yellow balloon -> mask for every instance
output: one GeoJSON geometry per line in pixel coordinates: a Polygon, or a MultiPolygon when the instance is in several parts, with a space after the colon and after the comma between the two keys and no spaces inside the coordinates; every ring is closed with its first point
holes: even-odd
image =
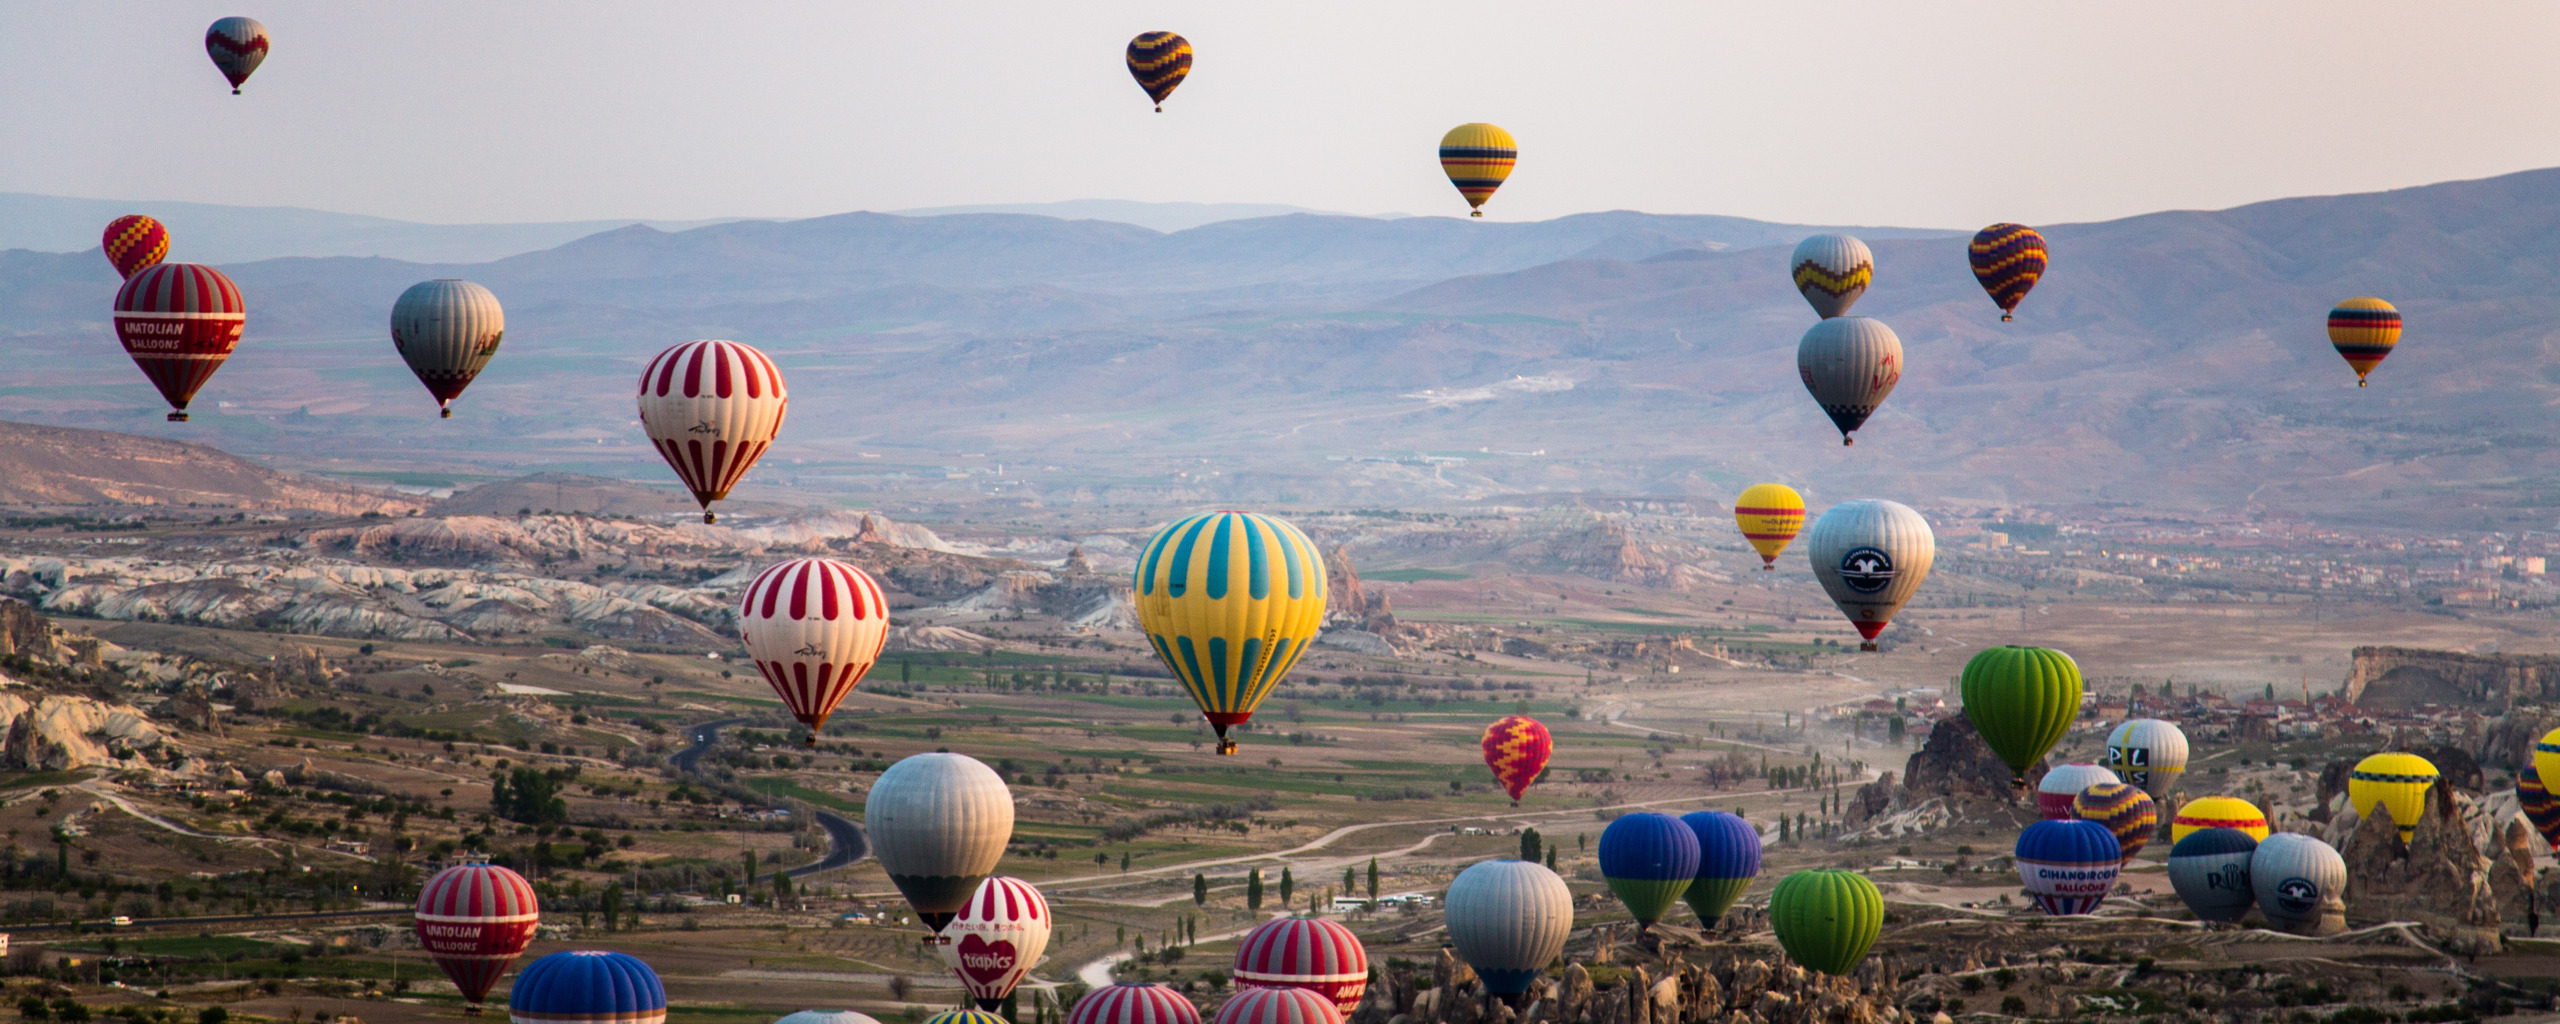
{"type": "MultiPolygon", "coordinates": [[[[2560,729],[2555,729],[2542,736],[2535,746],[2531,760],[2538,776],[2545,779],[2560,778],[2550,773],[2560,770],[2560,729]]],[[[2548,788],[2552,783],[2544,783],[2548,788]]]]}
{"type": "Polygon", "coordinates": [[[1286,521],[1245,512],[1223,511],[1188,517],[1163,530],[1145,548],[1132,578],[1137,618],[1159,658],[1187,688],[1220,738],[1220,754],[1236,752],[1227,729],[1246,721],[1317,636],[1326,608],[1326,570],[1313,542],[1286,521]]]}
{"type": "Polygon", "coordinates": [[[1775,561],[1802,528],[1806,513],[1804,502],[1798,492],[1782,484],[1764,483],[1750,486],[1736,498],[1733,514],[1740,531],[1764,560],[1764,570],[1773,571],[1775,561]]]}
{"type": "Polygon", "coordinates": [[[1486,123],[1470,123],[1458,126],[1446,133],[1440,143],[1439,158],[1445,173],[1471,206],[1470,216],[1481,217],[1481,207],[1508,177],[1517,161],[1517,146],[1513,136],[1498,126],[1486,123]]]}
{"type": "Polygon", "coordinates": [[[2412,837],[2417,822],[2424,809],[2426,792],[2440,777],[2437,768],[2424,758],[2408,753],[2386,752],[2368,756],[2356,764],[2350,773],[2348,791],[2351,804],[2362,818],[2371,819],[2378,804],[2387,808],[2404,843],[2412,837]]]}
{"type": "Polygon", "coordinates": [[[2257,840],[2264,841],[2271,832],[2265,816],[2255,805],[2234,797],[2216,795],[2201,798],[2184,803],[2172,820],[2171,839],[2172,846],[2191,833],[2205,828],[2228,827],[2237,829],[2257,840]]]}

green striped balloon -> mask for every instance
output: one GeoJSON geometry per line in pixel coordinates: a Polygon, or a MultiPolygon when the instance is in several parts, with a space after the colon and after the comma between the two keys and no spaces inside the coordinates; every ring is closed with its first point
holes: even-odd
{"type": "Polygon", "coordinates": [[[2024,787],[2027,768],[2038,763],[2068,729],[2079,713],[2083,690],[2082,676],[2073,659],[2058,650],[2019,646],[2004,646],[1982,650],[1969,661],[1960,677],[1964,712],[1987,744],[2014,773],[2013,784],[2024,787]]]}
{"type": "Polygon", "coordinates": [[[1731,878],[1701,877],[1693,880],[1683,896],[1696,915],[1701,927],[1714,926],[1756,879],[1751,877],[1731,878]]]}
{"type": "Polygon", "coordinates": [[[1788,955],[1805,967],[1838,977],[1849,974],[1865,957],[1880,934],[1884,913],[1882,895],[1870,880],[1857,872],[1834,869],[1816,869],[1796,872],[1778,883],[1768,908],[1773,931],[1788,955]]]}

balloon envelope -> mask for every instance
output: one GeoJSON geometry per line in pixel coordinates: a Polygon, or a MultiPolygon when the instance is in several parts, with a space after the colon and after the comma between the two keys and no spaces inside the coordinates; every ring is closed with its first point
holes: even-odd
{"type": "Polygon", "coordinates": [[[2079,714],[2084,682],[2075,661],[2057,649],[2005,645],[1980,651],[1969,660],[1959,678],[1965,716],[1976,727],[1987,746],[2010,768],[2017,783],[2022,786],[2027,768],[2039,763],[2079,714]]]}
{"type": "Polygon", "coordinates": [[[1341,1013],[1332,1001],[1310,990],[1299,988],[1242,988],[1220,1005],[1213,1024],[1342,1024],[1341,1013]]]}
{"type": "Polygon", "coordinates": [[[1697,875],[1683,895],[1703,927],[1715,925],[1759,874],[1763,849],[1759,831],[1737,815],[1719,811],[1701,811],[1684,814],[1680,820],[1696,836],[1701,853],[1697,875]]]}
{"type": "Polygon", "coordinates": [[[2012,312],[2035,285],[2047,267],[2047,252],[2043,237],[2031,227],[2013,223],[2001,223],[1989,226],[1977,233],[1969,245],[1968,256],[1977,280],[2002,311],[2003,322],[2013,320],[2012,312]]]}
{"type": "Polygon", "coordinates": [[[877,1019],[858,1012],[846,1010],[802,1010],[780,1017],[772,1024],[882,1024],[877,1019]]]}
{"type": "Polygon", "coordinates": [[[503,310],[495,296],[481,285],[457,279],[440,279],[417,283],[403,292],[393,307],[389,324],[396,350],[439,404],[443,417],[450,418],[449,403],[468,387],[499,347],[505,328],[503,310]]]}
{"type": "Polygon", "coordinates": [[[1774,562],[1803,527],[1806,515],[1805,503],[1797,492],[1783,484],[1765,483],[1750,486],[1736,498],[1734,515],[1739,530],[1764,561],[1764,570],[1774,570],[1774,562]]]}
{"type": "Polygon", "coordinates": [[[2189,801],[2181,805],[2172,820],[2171,841],[2174,845],[2199,829],[2221,827],[2233,828],[2263,842],[2269,833],[2268,823],[2263,813],[2251,803],[2238,798],[2216,795],[2189,801]]]}
{"type": "Polygon", "coordinates": [[[1286,521],[1245,512],[1223,511],[1188,517],[1163,530],[1146,546],[1134,570],[1133,587],[1137,619],[1161,662],[1184,685],[1219,736],[1221,755],[1236,752],[1227,729],[1246,721],[1318,636],[1326,605],[1326,569],[1312,541],[1286,521]]]}
{"type": "Polygon", "coordinates": [[[207,30],[205,45],[210,58],[232,87],[233,94],[239,94],[241,86],[260,65],[269,53],[271,42],[266,27],[252,18],[233,16],[217,19],[207,30]]]}
{"type": "Polygon", "coordinates": [[[1519,995],[1562,951],[1573,922],[1573,901],[1569,888],[1555,873],[1537,864],[1516,859],[1481,862],[1466,869],[1448,887],[1443,915],[1455,953],[1475,970],[1490,994],[1519,995]]]}
{"type": "Polygon", "coordinates": [[[1516,805],[1526,790],[1544,771],[1552,752],[1552,737],[1544,725],[1526,716],[1513,715],[1502,718],[1489,725],[1480,739],[1480,747],[1484,761],[1516,805]]]}
{"type": "Polygon", "coordinates": [[[1697,836],[1682,821],[1653,811],[1624,814],[1609,824],[1598,842],[1597,857],[1603,877],[1640,925],[1652,925],[1679,900],[1697,874],[1702,856],[1697,836]]]}
{"type": "Polygon", "coordinates": [[[138,214],[119,217],[107,226],[102,237],[102,250],[121,277],[128,278],[140,270],[161,263],[169,249],[169,236],[164,226],[153,218],[138,214]]]}
{"type": "Polygon", "coordinates": [[[2368,756],[2357,763],[2350,772],[2348,790],[2349,801],[2363,819],[2374,819],[2377,807],[2387,809],[2403,843],[2412,838],[2419,817],[2425,809],[2427,791],[2438,780],[2439,772],[2431,762],[2417,755],[2398,752],[2382,752],[2368,756]]]}
{"type": "Polygon", "coordinates": [[[1845,315],[1872,283],[1873,257],[1865,243],[1851,236],[1836,234],[1817,234],[1802,241],[1795,249],[1790,260],[1794,284],[1820,317],[1828,319],[1845,315]]]}
{"type": "Polygon", "coordinates": [[[1439,159],[1446,175],[1471,206],[1470,216],[1481,217],[1480,208],[1507,178],[1515,166],[1518,154],[1516,142],[1508,132],[1497,126],[1485,123],[1468,123],[1446,132],[1439,145],[1439,159]]]}
{"type": "Polygon", "coordinates": [[[961,909],[999,862],[1014,825],[1014,805],[1008,788],[996,771],[966,755],[936,752],[912,755],[894,764],[877,779],[865,801],[865,827],[875,858],[927,925],[939,932],[961,909]]]}
{"type": "Polygon", "coordinates": [[[142,269],[125,280],[114,301],[114,327],[126,351],[175,410],[168,415],[170,421],[186,421],[188,405],[195,393],[234,351],[245,329],[245,303],[238,288],[225,274],[209,266],[183,263],[162,263],[142,269]]]}
{"type": "Polygon", "coordinates": [[[423,885],[414,918],[420,945],[457,986],[469,1007],[479,1007],[497,980],[532,941],[539,924],[538,898],[527,880],[511,869],[487,863],[466,863],[441,870],[423,885]]]}
{"type": "Polygon", "coordinates": [[[1934,561],[1934,536],[1925,520],[1915,511],[1894,501],[1860,498],[1830,507],[1812,526],[1807,549],[1812,570],[1827,593],[1864,639],[1861,650],[1877,650],[1875,641],[1897,611],[1919,590],[1934,561]]]}
{"type": "Polygon", "coordinates": [[[2555,799],[2541,782],[2538,769],[2529,763],[2519,774],[2516,791],[2520,808],[2532,826],[2545,842],[2560,851],[2560,799],[2555,799]]]}
{"type": "Polygon", "coordinates": [[[1161,113],[1163,102],[1181,83],[1192,67],[1193,49],[1184,37],[1168,31],[1141,32],[1126,47],[1125,61],[1131,74],[1161,113]]]}
{"type": "Polygon", "coordinates": [[[2175,892],[2202,921],[2237,922],[2256,904],[2249,868],[2258,840],[2236,829],[2218,827],[2195,830],[2174,845],[2167,860],[2167,872],[2175,892]]]}
{"type": "Polygon", "coordinates": [[[786,384],[771,360],[758,350],[729,340],[688,341],[660,352],[646,368],[640,380],[638,407],[645,433],[704,510],[704,522],[714,521],[708,504],[723,499],[770,446],[782,423],[789,403],[786,384]]]}
{"type": "Polygon", "coordinates": [[[1093,991],[1077,1001],[1068,1014],[1066,1024],[1202,1024],[1196,1008],[1187,997],[1165,985],[1116,983],[1093,991]]]}
{"type": "Polygon", "coordinates": [[[2035,821],[2022,832],[2014,850],[2017,871],[2030,898],[2049,915],[2075,915],[2093,912],[2115,886],[2124,856],[2114,837],[2104,826],[2090,821],[2035,821]]]}
{"type": "Polygon", "coordinates": [[[2157,801],[2165,802],[2182,776],[2189,758],[2188,739],[2177,725],[2160,719],[2146,718],[2126,721],[2111,730],[2107,742],[2107,767],[2119,776],[2119,780],[2140,787],[2157,801]]]}
{"type": "Polygon", "coordinates": [[[2120,781],[2114,773],[2098,765],[2087,763],[2069,763],[2051,768],[2039,780],[2037,786],[2037,803],[2040,816],[2045,820],[2070,820],[2077,817],[2072,806],[2080,792],[2094,785],[2120,781]]]}
{"type": "Polygon", "coordinates": [[[788,560],[765,569],[744,589],[738,611],[740,638],[765,681],[782,698],[795,719],[811,729],[807,742],[813,746],[826,720],[876,663],[889,629],[887,601],[879,586],[858,567],[835,559],[812,557],[788,560]]]}
{"type": "Polygon", "coordinates": [[[1772,895],[1768,910],[1774,934],[1789,956],[1807,968],[1835,976],[1846,976],[1864,959],[1880,933],[1884,912],[1882,896],[1871,881],[1856,872],[1834,869],[1800,871],[1780,881],[1772,895]]]}
{"type": "Polygon", "coordinates": [[[946,1011],[927,1018],[923,1024],[1013,1024],[1004,1017],[998,1014],[976,1009],[946,1011]]]}
{"type": "Polygon", "coordinates": [[[1351,930],[1335,922],[1318,918],[1282,918],[1260,924],[1247,934],[1238,947],[1231,977],[1239,987],[1290,987],[1306,989],[1332,1001],[1344,1015],[1355,1009],[1366,990],[1369,968],[1363,944],[1351,930]]]}
{"type": "Polygon", "coordinates": [[[1904,367],[1903,352],[1898,336],[1880,321],[1871,318],[1845,316],[1821,320],[1801,337],[1798,354],[1799,373],[1804,386],[1841,433],[1844,445],[1853,443],[1849,435],[1860,428],[1897,386],[1904,367]]]}
{"type": "Polygon", "coordinates": [[[520,971],[508,997],[512,1024],[665,1024],[668,1002],[661,979],[643,962],[624,953],[574,949],[545,956],[520,971]]]}
{"type": "Polygon", "coordinates": [[[2271,926],[2290,933],[2308,935],[2334,934],[2345,929],[2343,896],[2347,882],[2346,866],[2339,852],[2319,839],[2299,833],[2275,833],[2260,840],[2250,859],[2250,876],[2257,904],[2271,926]]]}
{"type": "Polygon", "coordinates": [[[1052,933],[1053,918],[1039,890],[1020,879],[1000,876],[987,878],[942,931],[942,956],[981,1010],[996,1011],[1041,958],[1052,933]]]}
{"type": "Polygon", "coordinates": [[[2141,789],[2125,783],[2097,783],[2075,797],[2073,809],[2075,819],[2093,822],[2107,828],[2119,844],[2122,859],[2128,863],[2147,845],[2158,827],[2157,804],[2141,789]]]}
{"type": "Polygon", "coordinates": [[[2332,310],[2327,320],[2327,333],[2335,349],[2357,374],[2359,386],[2364,386],[2368,374],[2394,350],[2402,329],[2402,318],[2392,304],[2379,298],[2361,297],[2346,300],[2332,310]]]}

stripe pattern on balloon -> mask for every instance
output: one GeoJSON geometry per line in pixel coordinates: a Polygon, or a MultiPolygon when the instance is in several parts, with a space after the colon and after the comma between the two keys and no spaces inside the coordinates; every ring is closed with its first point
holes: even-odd
{"type": "Polygon", "coordinates": [[[1044,898],[1034,886],[1017,878],[998,876],[987,878],[942,931],[942,956],[981,1010],[996,1011],[1042,957],[1052,932],[1053,918],[1044,898]]]}
{"type": "Polygon", "coordinates": [[[1969,261],[1977,280],[2002,311],[2003,322],[2014,320],[2013,312],[2047,269],[2048,259],[2045,241],[2038,231],[2024,225],[2004,222],[1984,228],[1974,236],[1968,248],[1969,261]]]}
{"type": "Polygon", "coordinates": [[[811,729],[811,744],[829,716],[876,663],[889,631],[887,600],[877,583],[859,568],[836,559],[810,557],[784,561],[764,570],[745,588],[738,611],[741,637],[760,673],[797,719],[811,729]]]}
{"type": "Polygon", "coordinates": [[[1508,132],[1497,126],[1485,123],[1468,123],[1452,129],[1444,135],[1439,147],[1439,160],[1451,183],[1469,203],[1472,216],[1481,216],[1480,208],[1506,180],[1516,165],[1518,154],[1516,142],[1508,132]]]}
{"type": "Polygon", "coordinates": [[[1248,987],[1291,987],[1308,989],[1330,1000],[1346,1015],[1355,1009],[1366,990],[1369,968],[1364,945],[1350,929],[1330,920],[1310,918],[1285,918],[1264,923],[1247,934],[1236,952],[1232,975],[1235,984],[1248,987]]]}
{"type": "Polygon", "coordinates": [[[662,351],[648,364],[639,382],[639,409],[643,427],[661,455],[706,510],[705,521],[710,523],[709,503],[723,499],[771,444],[784,419],[788,403],[787,384],[769,357],[753,347],[722,339],[684,343],[662,351]]]}
{"type": "Polygon", "coordinates": [[[480,1006],[495,982],[532,941],[539,922],[538,898],[527,880],[510,869],[484,862],[449,866],[423,884],[413,917],[420,945],[457,986],[469,1006],[480,1006]]]}
{"type": "Polygon", "coordinates": [[[219,19],[208,28],[205,39],[208,55],[231,86],[233,94],[239,95],[241,86],[262,63],[270,51],[271,41],[265,25],[246,17],[232,16],[219,19]]]}
{"type": "Polygon", "coordinates": [[[625,953],[592,950],[573,950],[551,954],[534,962],[519,973],[509,996],[509,1014],[513,1024],[663,1024],[667,1016],[668,1001],[662,981],[647,964],[625,953]]]}
{"type": "Polygon", "coordinates": [[[2330,312],[2327,321],[2327,333],[2335,349],[2357,374],[2359,386],[2363,386],[2367,375],[2394,350],[2402,330],[2402,316],[2391,303],[2375,297],[2356,297],[2342,302],[2330,312]]]}
{"type": "Polygon", "coordinates": [[[1093,991],[1074,1003],[1065,1024],[1202,1024],[1196,1008],[1187,997],[1162,984],[1116,983],[1093,991]]]}
{"type": "Polygon", "coordinates": [[[1163,101],[1184,81],[1192,65],[1194,52],[1185,38],[1170,31],[1151,31],[1138,34],[1128,45],[1125,57],[1129,71],[1161,113],[1163,101]]]}
{"type": "Polygon", "coordinates": [[[163,263],[142,269],[123,283],[114,302],[114,327],[126,351],[174,409],[168,419],[184,422],[190,399],[234,351],[245,330],[245,303],[238,288],[226,275],[212,267],[187,263],[163,263]]]}
{"type": "Polygon", "coordinates": [[[1342,1016],[1334,1002],[1312,991],[1301,988],[1244,988],[1221,1004],[1214,1018],[1214,1024],[1341,1024],[1342,1016]]]}
{"type": "Polygon", "coordinates": [[[1312,541],[1287,522],[1246,512],[1222,511],[1186,518],[1159,533],[1141,555],[1134,570],[1133,589],[1139,622],[1158,658],[1187,689],[1223,741],[1228,727],[1247,721],[1263,699],[1294,666],[1319,633],[1326,599],[1326,569],[1312,541]]]}

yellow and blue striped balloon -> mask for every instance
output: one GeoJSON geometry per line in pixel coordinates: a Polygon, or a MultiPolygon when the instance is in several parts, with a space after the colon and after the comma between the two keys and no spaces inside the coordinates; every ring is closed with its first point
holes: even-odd
{"type": "Polygon", "coordinates": [[[1506,130],[1488,123],[1469,123],[1450,129],[1440,142],[1439,159],[1450,181],[1470,204],[1470,217],[1482,217],[1480,208],[1506,180],[1516,164],[1518,153],[1516,141],[1506,130]]]}
{"type": "Polygon", "coordinates": [[[1227,728],[1245,722],[1316,637],[1325,613],[1326,569],[1312,542],[1294,526],[1273,517],[1225,510],[1182,519],[1157,535],[1144,549],[1132,578],[1137,617],[1159,659],[1188,689],[1219,736],[1222,755],[1236,751],[1227,728]]]}

